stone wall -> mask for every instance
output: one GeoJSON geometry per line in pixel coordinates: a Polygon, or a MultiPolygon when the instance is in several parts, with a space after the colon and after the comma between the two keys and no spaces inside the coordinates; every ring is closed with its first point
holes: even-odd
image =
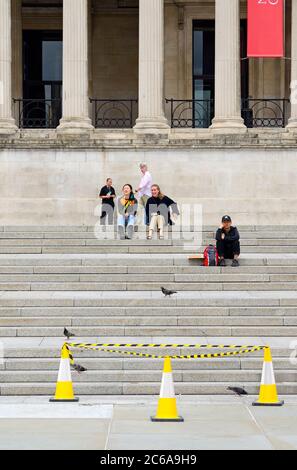
{"type": "Polygon", "coordinates": [[[237,224],[297,224],[297,204],[296,189],[297,167],[296,150],[234,149],[179,149],[74,150],[1,150],[0,155],[0,225],[31,224],[94,224],[99,218],[94,216],[94,210],[98,202],[96,198],[98,189],[104,182],[107,177],[113,177],[118,194],[123,184],[129,182],[135,186],[139,180],[138,163],[143,160],[147,161],[155,182],[159,183],[164,192],[181,203],[195,203],[202,204],[205,224],[215,224],[223,213],[231,213],[237,224]]]}

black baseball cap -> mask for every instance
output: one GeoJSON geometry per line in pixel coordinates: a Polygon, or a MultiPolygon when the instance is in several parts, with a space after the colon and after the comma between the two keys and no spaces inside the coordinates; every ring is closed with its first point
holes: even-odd
{"type": "Polygon", "coordinates": [[[222,217],[222,222],[232,222],[232,220],[230,216],[226,215],[222,217]]]}

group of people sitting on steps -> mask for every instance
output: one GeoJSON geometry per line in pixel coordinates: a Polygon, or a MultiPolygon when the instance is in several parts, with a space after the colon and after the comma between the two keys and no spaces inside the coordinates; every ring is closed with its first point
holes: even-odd
{"type": "Polygon", "coordinates": [[[125,184],[122,189],[122,195],[117,198],[115,190],[112,185],[112,179],[108,178],[106,184],[101,190],[99,196],[102,200],[102,204],[101,223],[113,225],[115,208],[117,211],[117,222],[118,232],[121,239],[132,239],[134,232],[138,231],[138,224],[142,222],[141,218],[142,216],[147,229],[147,239],[152,239],[154,232],[157,231],[160,240],[164,238],[164,228],[169,225],[172,225],[177,219],[179,212],[177,205],[171,198],[163,194],[159,186],[152,183],[152,178],[146,163],[141,163],[140,168],[142,175],[140,183],[137,189],[133,191],[132,184],[125,184]]]}
{"type": "MultiPolygon", "coordinates": [[[[122,195],[117,197],[111,178],[107,178],[106,185],[102,187],[99,196],[102,201],[101,224],[105,224],[114,225],[115,208],[117,212],[117,221],[118,233],[121,240],[133,238],[133,233],[138,231],[138,226],[143,216],[147,231],[147,239],[151,240],[155,231],[160,239],[164,239],[164,229],[167,225],[172,226],[176,221],[179,214],[177,203],[169,197],[162,193],[159,185],[153,183],[146,163],[140,163],[140,169],[142,176],[138,187],[134,192],[131,184],[125,184],[122,189],[122,195]]],[[[222,226],[217,230],[216,237],[218,257],[220,266],[226,266],[225,259],[232,259],[232,266],[239,266],[238,260],[240,253],[239,233],[236,227],[232,226],[232,219],[227,215],[222,218],[222,226]]]]}

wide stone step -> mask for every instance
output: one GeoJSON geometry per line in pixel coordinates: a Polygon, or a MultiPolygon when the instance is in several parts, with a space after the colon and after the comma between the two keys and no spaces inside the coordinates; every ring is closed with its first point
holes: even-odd
{"type": "MultiPolygon", "coordinates": [[[[138,247],[143,250],[147,247],[157,247],[161,249],[164,247],[181,247],[183,244],[183,240],[177,240],[173,242],[167,239],[161,240],[145,240],[147,239],[120,240],[115,239],[109,240],[99,240],[95,239],[90,240],[76,239],[38,239],[34,238],[30,239],[5,239],[1,239],[1,247],[6,248],[13,247],[17,248],[22,247],[42,248],[51,247],[76,247],[80,248],[89,247],[102,247],[102,249],[107,248],[111,251],[122,252],[117,250],[121,247],[125,253],[129,247],[138,247]]],[[[253,243],[252,241],[247,240],[246,245],[257,245],[257,242],[253,243]]],[[[209,238],[209,242],[214,241],[209,238]]],[[[278,245],[276,241],[274,245],[278,245]]]]}
{"type": "MultiPolygon", "coordinates": [[[[249,276],[253,279],[255,275],[264,275],[266,280],[268,275],[274,275],[279,276],[277,279],[283,279],[283,276],[288,276],[287,280],[297,280],[297,259],[295,266],[240,266],[236,268],[236,272],[231,266],[221,267],[187,266],[176,266],[172,265],[164,266],[126,266],[122,265],[108,266],[83,266],[79,265],[73,266],[57,266],[53,265],[49,266],[0,266],[0,275],[1,279],[10,280],[27,280],[36,279],[36,276],[40,275],[40,279],[54,280],[67,279],[73,279],[83,275],[92,276],[91,279],[101,279],[107,275],[109,279],[113,275],[126,275],[137,274],[137,279],[141,276],[149,276],[152,280],[152,273],[159,276],[170,275],[194,275],[204,279],[225,279],[229,280],[231,276],[241,279],[242,277],[249,276]],[[67,277],[63,278],[64,274],[67,277]]],[[[276,280],[275,277],[270,279],[276,280]]],[[[78,278],[84,279],[82,276],[78,278]]]]}
{"type": "Polygon", "coordinates": [[[297,293],[294,291],[220,291],[213,291],[200,292],[194,291],[180,292],[172,298],[165,298],[161,292],[147,291],[115,291],[95,292],[77,291],[73,292],[45,291],[43,292],[39,291],[4,292],[0,294],[0,307],[116,307],[156,307],[222,307],[278,307],[297,306],[297,293]]]}
{"type": "MultiPolygon", "coordinates": [[[[64,238],[68,237],[79,238],[93,238],[96,229],[96,234],[106,232],[110,233],[115,231],[115,226],[107,226],[103,228],[97,225],[96,228],[92,226],[28,226],[18,225],[20,226],[0,226],[0,237],[3,238],[7,237],[24,238],[28,237],[45,238],[64,238]]],[[[258,236],[262,238],[273,238],[277,237],[282,238],[296,238],[296,232],[297,226],[291,225],[286,225],[282,226],[276,225],[263,225],[259,226],[237,225],[238,230],[242,233],[244,238],[256,237],[258,236]]],[[[192,225],[185,225],[181,226],[177,225],[173,227],[173,231],[181,231],[184,233],[191,232],[200,233],[212,237],[215,233],[218,227],[213,225],[211,226],[195,227],[192,225]]],[[[139,226],[139,232],[145,232],[145,226],[139,226]]]]}
{"type": "MultiPolygon", "coordinates": [[[[7,232],[16,231],[14,232],[22,231],[31,231],[54,232],[52,231],[61,232],[69,232],[73,231],[78,232],[86,232],[94,230],[94,225],[53,225],[45,225],[0,225],[0,232],[6,231],[7,232]]],[[[296,231],[297,229],[297,225],[291,224],[287,224],[281,226],[277,224],[257,225],[250,225],[247,224],[243,225],[238,225],[239,230],[252,231],[285,231],[283,230],[296,231]]],[[[204,225],[203,230],[209,231],[213,231],[217,229],[217,225],[204,225]]],[[[187,227],[193,227],[193,225],[187,225],[187,227]]],[[[110,226],[105,227],[111,229],[113,228],[110,226]]],[[[140,226],[140,230],[144,229],[140,226]]]]}
{"type": "MultiPolygon", "coordinates": [[[[29,232],[50,233],[54,232],[61,233],[65,232],[66,233],[79,232],[81,233],[94,232],[94,225],[87,226],[87,225],[21,225],[4,225],[0,226],[0,232],[8,233],[15,232],[15,233],[22,232],[29,232]]],[[[272,224],[264,225],[250,225],[247,224],[243,225],[237,225],[238,229],[243,232],[276,232],[281,234],[285,232],[291,232],[296,233],[297,225],[287,224],[289,225],[270,225],[272,224]]],[[[198,228],[192,224],[185,224],[182,229],[188,230],[192,230],[208,232],[213,232],[217,230],[218,225],[203,225],[202,228],[198,228]]],[[[106,226],[103,230],[109,231],[114,231],[114,226],[106,226]]],[[[98,231],[103,229],[100,225],[96,224],[96,230],[98,231]]],[[[139,226],[139,231],[145,231],[145,226],[139,226]]],[[[177,224],[174,228],[178,228],[177,224]]]]}
{"type": "MultiPolygon", "coordinates": [[[[84,247],[89,246],[96,247],[119,248],[136,247],[145,249],[145,247],[156,247],[160,248],[174,246],[181,247],[192,239],[197,241],[197,247],[200,242],[201,247],[215,243],[215,238],[212,236],[201,238],[201,235],[192,232],[176,234],[168,237],[166,234],[164,240],[153,239],[147,240],[144,233],[139,235],[135,235],[132,240],[121,240],[115,236],[104,238],[97,238],[93,236],[92,238],[78,238],[62,237],[56,238],[42,237],[38,238],[35,236],[26,238],[25,233],[23,237],[5,237],[0,232],[1,247],[59,247],[63,246],[68,247],[84,247]]],[[[294,238],[288,237],[284,238],[276,237],[270,238],[266,237],[264,238],[258,234],[258,236],[249,238],[245,235],[241,240],[241,246],[297,246],[297,234],[294,238]]]]}
{"type": "MultiPolygon", "coordinates": [[[[229,336],[234,337],[238,336],[243,337],[254,336],[258,335],[265,336],[297,336],[297,326],[289,326],[285,325],[277,326],[269,326],[265,324],[254,326],[210,326],[206,325],[200,326],[188,326],[180,325],[176,326],[160,325],[149,326],[141,325],[137,327],[129,326],[125,325],[121,326],[98,326],[86,327],[76,326],[76,336],[80,337],[85,336],[114,337],[121,336],[166,336],[166,335],[179,337],[193,336],[229,336]]],[[[38,337],[42,336],[51,337],[63,337],[63,327],[10,327],[0,327],[0,336],[7,337],[38,337]]]]}
{"type": "MultiPolygon", "coordinates": [[[[60,244],[56,246],[48,247],[14,246],[0,246],[0,254],[108,254],[123,254],[127,253],[136,254],[142,254],[146,253],[157,254],[181,254],[183,251],[185,255],[198,251],[200,254],[203,250],[203,248],[192,247],[188,249],[177,246],[116,246],[112,247],[108,245],[106,246],[61,246],[60,244]]],[[[276,246],[263,245],[261,246],[242,246],[241,251],[242,254],[249,253],[269,254],[274,253],[278,254],[297,253],[297,246],[276,246]]]]}
{"type": "MultiPolygon", "coordinates": [[[[82,383],[75,383],[75,393],[77,396],[84,395],[158,395],[160,391],[160,383],[116,383],[112,382],[100,383],[82,383]]],[[[233,394],[227,389],[233,382],[206,382],[202,383],[184,382],[180,382],[176,383],[175,390],[176,395],[222,395],[233,394]]],[[[24,382],[16,384],[0,384],[0,395],[7,396],[22,396],[39,395],[52,396],[55,392],[56,383],[35,383],[29,384],[24,382]]],[[[278,393],[281,395],[289,395],[297,393],[297,383],[278,384],[278,393]]],[[[240,384],[249,394],[256,395],[259,393],[259,382],[246,382],[243,377],[240,384]]]]}
{"type": "MultiPolygon", "coordinates": [[[[8,274],[6,275],[0,274],[0,285],[4,283],[59,283],[63,284],[66,283],[88,282],[86,283],[119,283],[128,282],[131,274],[31,274],[8,274]]],[[[169,281],[174,282],[183,279],[181,278],[176,278],[174,274],[154,274],[153,279],[156,282],[164,282],[169,281]]],[[[152,274],[138,274],[134,282],[147,282],[152,280],[152,274]]],[[[256,278],[260,281],[269,281],[269,277],[264,275],[256,278]]],[[[247,275],[246,280],[253,280],[253,276],[247,275]]],[[[235,275],[230,280],[236,279],[235,275]]],[[[184,279],[187,283],[188,278],[184,279]]],[[[213,281],[216,282],[216,277],[213,281]]],[[[228,281],[229,277],[225,279],[228,281]]],[[[202,277],[201,280],[205,280],[202,277]]],[[[297,274],[296,279],[297,281],[297,274]]]]}
{"type": "MultiPolygon", "coordinates": [[[[122,254],[109,253],[93,254],[95,253],[45,254],[0,254],[0,265],[2,268],[6,267],[33,267],[36,269],[42,267],[50,268],[55,267],[101,267],[105,268],[114,267],[135,268],[140,269],[143,267],[166,267],[196,268],[205,271],[205,267],[201,266],[201,260],[188,261],[189,254],[195,254],[195,249],[190,253],[184,252],[180,254],[166,254],[162,253],[154,254],[148,253],[136,254],[120,253],[122,254]]],[[[282,255],[278,254],[255,253],[241,255],[240,265],[240,269],[243,267],[265,267],[267,266],[285,268],[297,266],[297,255],[292,253],[282,255]]],[[[208,272],[212,272],[221,268],[216,267],[207,267],[208,272]]],[[[227,266],[224,270],[232,270],[231,266],[227,266]]],[[[230,264],[230,260],[226,261],[230,264]]]]}
{"type": "Polygon", "coordinates": [[[212,316],[208,317],[200,316],[186,316],[168,315],[164,317],[160,316],[152,316],[148,314],[145,316],[123,316],[85,317],[41,317],[0,317],[0,327],[34,327],[41,326],[50,327],[55,326],[55,327],[67,325],[75,327],[100,326],[188,326],[276,326],[297,326],[297,316],[282,317],[272,316],[259,316],[249,317],[245,316],[241,317],[235,316],[212,316]]]}
{"type": "MultiPolygon", "coordinates": [[[[53,359],[60,360],[60,351],[65,339],[49,338],[15,338],[11,342],[12,338],[3,338],[4,344],[4,364],[9,360],[20,360],[53,359]]],[[[258,338],[260,337],[248,338],[245,337],[237,338],[235,342],[233,337],[187,338],[170,338],[166,337],[166,344],[186,344],[186,340],[190,343],[226,345],[234,344],[245,345],[270,345],[273,357],[273,361],[281,359],[287,361],[288,368],[293,368],[290,359],[293,351],[291,343],[294,337],[286,337],[280,338],[270,337],[258,338]]],[[[117,352],[113,353],[96,350],[91,350],[76,348],[71,348],[74,358],[80,362],[90,359],[94,360],[115,361],[114,364],[118,364],[120,368],[146,368],[145,363],[148,364],[162,363],[162,359],[150,359],[138,357],[128,356],[117,352]]],[[[162,348],[158,347],[138,347],[132,348],[134,352],[164,356],[203,354],[231,351],[231,348],[216,348],[208,346],[207,348],[173,347],[162,348]]],[[[245,364],[245,361],[253,361],[257,360],[263,363],[263,349],[243,356],[231,356],[222,358],[183,360],[172,360],[180,367],[179,362],[187,364],[189,368],[195,367],[195,364],[203,364],[209,363],[210,368],[215,367],[215,363],[227,362],[231,364],[235,362],[241,364],[239,368],[244,368],[241,363],[245,364]]],[[[143,344],[153,343],[162,344],[161,338],[147,338],[141,337],[127,338],[122,336],[115,339],[109,338],[99,338],[100,342],[114,342],[122,344],[138,343],[143,344]]],[[[98,343],[98,338],[90,337],[83,338],[74,338],[76,342],[98,343]]],[[[126,347],[122,346],[120,351],[131,351],[131,347],[126,347]]],[[[6,369],[3,365],[1,369],[6,369]]]]}
{"type": "Polygon", "coordinates": [[[289,318],[297,316],[297,307],[277,307],[273,306],[269,307],[210,307],[151,307],[101,307],[21,307],[17,308],[13,307],[0,307],[0,317],[3,321],[8,318],[32,318],[39,317],[40,320],[45,317],[49,320],[51,317],[76,320],[78,317],[80,321],[85,317],[89,317],[88,321],[97,316],[99,322],[101,317],[106,318],[115,316],[119,319],[122,317],[136,317],[140,318],[145,317],[155,317],[157,322],[159,317],[166,318],[176,316],[179,318],[186,317],[203,317],[204,319],[214,317],[222,318],[223,317],[234,316],[238,318],[245,317],[251,318],[266,317],[272,318],[277,317],[289,318]]]}
{"type": "MultiPolygon", "coordinates": [[[[242,381],[247,382],[261,382],[261,366],[258,371],[248,370],[216,370],[215,372],[210,370],[189,370],[181,371],[178,369],[174,369],[173,374],[175,383],[182,382],[196,382],[200,383],[211,382],[229,382],[233,383],[242,381]]],[[[72,373],[73,382],[78,383],[82,382],[87,383],[130,382],[142,383],[143,382],[152,382],[161,383],[162,375],[162,368],[159,370],[142,370],[141,372],[130,370],[121,370],[99,371],[89,370],[82,374],[72,373]]],[[[54,383],[57,378],[57,371],[0,371],[0,383],[37,383],[54,383]]],[[[278,384],[285,382],[296,383],[297,375],[297,370],[288,370],[282,371],[278,370],[275,374],[275,379],[278,384]]]]}
{"type": "MultiPolygon", "coordinates": [[[[105,233],[109,234],[116,232],[116,228],[112,226],[108,226],[104,228],[96,226],[95,231],[93,226],[89,227],[53,226],[46,227],[40,226],[6,226],[0,228],[0,238],[77,238],[90,239],[95,238],[95,234],[103,237],[105,233]]],[[[243,238],[296,238],[296,226],[237,226],[243,238]]],[[[214,237],[217,227],[211,226],[203,226],[202,229],[192,226],[187,225],[181,226],[173,226],[173,232],[192,233],[198,234],[207,237],[214,237]]],[[[145,233],[145,227],[139,226],[139,233],[145,233]]]]}
{"type": "MultiPolygon", "coordinates": [[[[236,283],[248,283],[252,282],[263,283],[275,283],[280,282],[293,283],[297,283],[297,274],[286,274],[282,273],[278,274],[242,273],[234,269],[230,272],[224,272],[224,270],[218,274],[212,273],[207,273],[207,268],[204,268],[204,274],[179,274],[169,273],[163,274],[153,273],[147,274],[137,273],[134,283],[163,282],[190,283],[229,283],[227,282],[236,283]]],[[[11,283],[11,284],[18,283],[82,283],[86,282],[91,283],[123,283],[130,284],[131,276],[132,273],[116,273],[111,274],[107,273],[101,274],[42,274],[37,273],[33,274],[0,274],[0,284],[11,283]]]]}
{"type": "Polygon", "coordinates": [[[282,281],[276,282],[271,281],[261,282],[252,282],[248,281],[234,282],[223,282],[223,280],[215,282],[181,282],[166,280],[166,278],[155,282],[140,281],[138,282],[84,282],[85,281],[76,282],[0,282],[0,291],[59,291],[63,292],[70,291],[101,292],[106,291],[123,292],[127,291],[131,292],[146,291],[150,292],[155,291],[159,292],[162,286],[170,289],[177,290],[179,294],[188,291],[195,291],[199,292],[204,291],[284,291],[297,290],[297,282],[282,281]]]}
{"type": "MultiPolygon", "coordinates": [[[[263,358],[251,356],[246,358],[242,357],[195,360],[185,360],[181,359],[177,360],[172,359],[172,366],[174,371],[179,370],[204,370],[209,369],[213,372],[217,370],[253,370],[260,371],[263,363],[263,358]]],[[[163,359],[150,359],[136,358],[123,359],[118,357],[107,358],[91,357],[86,356],[89,351],[85,351],[83,355],[80,359],[88,370],[112,370],[116,371],[121,370],[130,370],[142,372],[144,370],[162,370],[163,363],[163,359]]],[[[59,364],[60,358],[54,358],[17,358],[5,359],[3,370],[10,371],[19,371],[36,370],[47,371],[52,370],[57,372],[59,368],[59,364]]],[[[274,370],[294,370],[292,364],[288,361],[287,357],[277,357],[273,353],[273,364],[274,370]]],[[[75,358],[79,357],[75,350],[75,358]]]]}

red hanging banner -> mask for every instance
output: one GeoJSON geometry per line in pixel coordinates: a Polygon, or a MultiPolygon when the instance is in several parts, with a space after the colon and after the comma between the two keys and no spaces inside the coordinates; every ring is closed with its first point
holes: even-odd
{"type": "Polygon", "coordinates": [[[284,57],[284,0],[248,0],[248,57],[284,57]]]}

